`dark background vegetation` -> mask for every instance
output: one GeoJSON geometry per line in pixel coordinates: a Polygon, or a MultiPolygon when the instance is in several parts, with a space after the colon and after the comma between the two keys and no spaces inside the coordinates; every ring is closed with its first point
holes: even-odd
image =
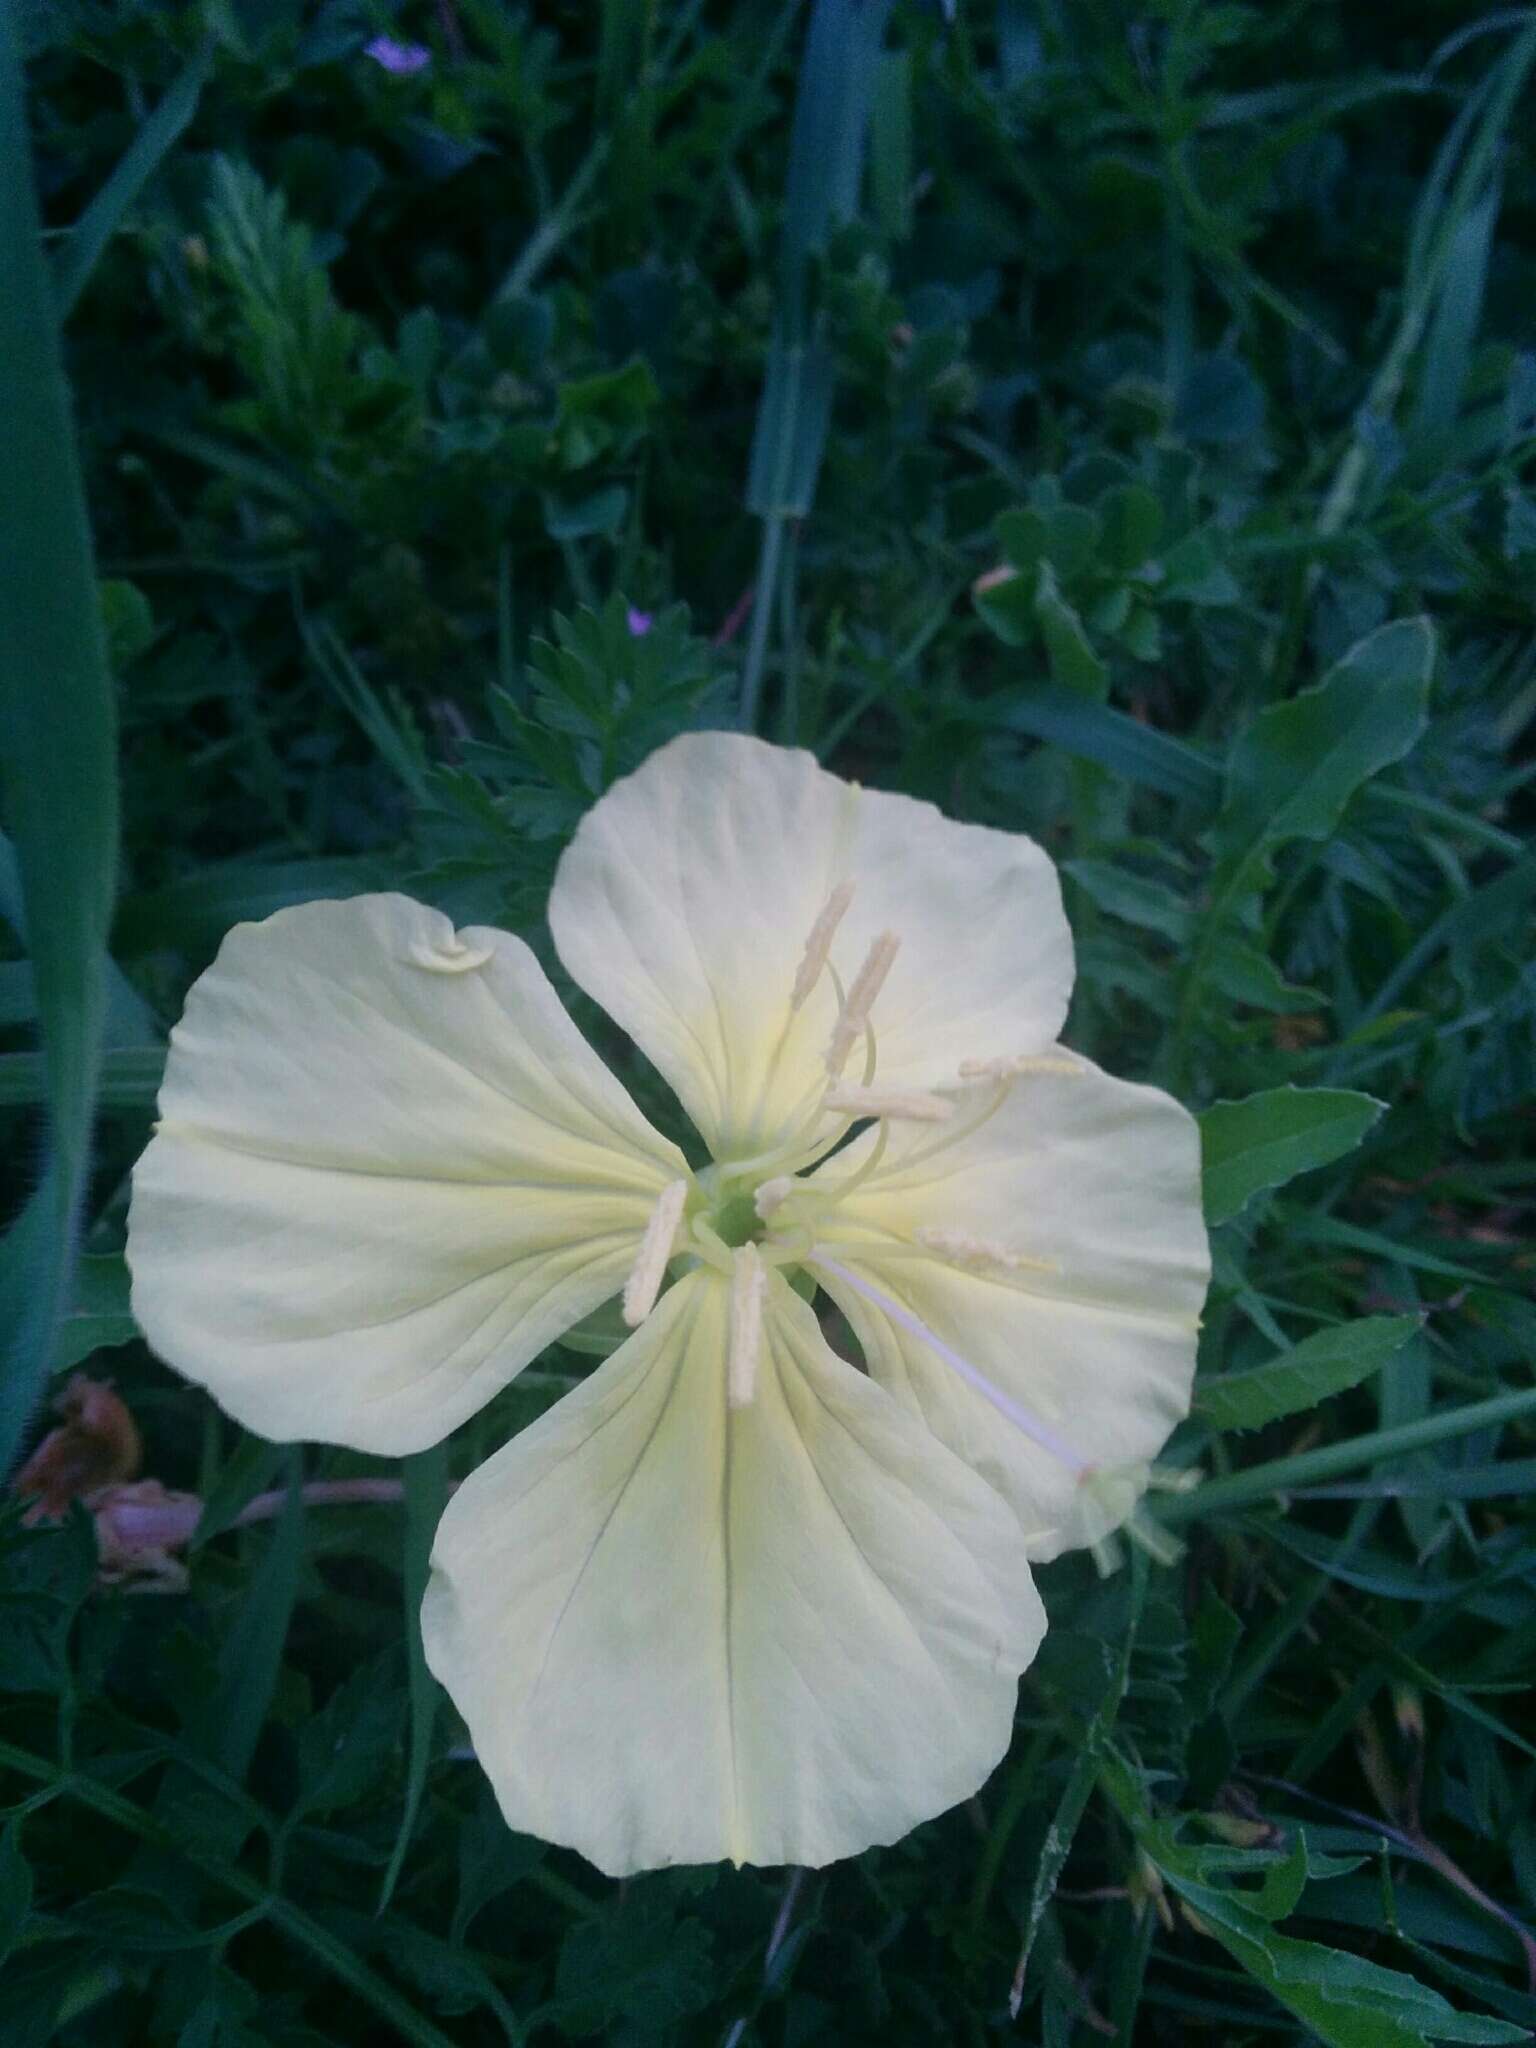
{"type": "Polygon", "coordinates": [[[51,1368],[113,1378],[143,1437],[142,1473],[208,1502],[171,1590],[99,1586],[91,1517],[0,1522],[0,2028],[7,2048],[415,2043],[1181,2043],[1519,2041],[1536,2017],[1536,1779],[1531,1100],[1536,1047],[1530,727],[1536,708],[1536,219],[1529,8],[1102,0],[777,4],[62,0],[19,8],[47,274],[31,264],[20,135],[6,139],[7,352],[5,842],[0,854],[0,1184],[9,1444],[37,1442],[51,1368]],[[441,1489],[584,1368],[558,1347],[448,1448],[399,1466],[246,1438],[133,1338],[119,1253],[131,1163],[146,1139],[167,1026],[228,925],[296,900],[392,885],[535,943],[554,858],[592,797],[677,729],[742,717],[849,774],[1039,838],[1064,865],[1082,973],[1068,1040],[1207,1109],[1217,1258],[1195,1414],[1169,1454],[1208,1480],[1160,1507],[1188,1545],[1178,1563],[1061,1561],[1041,1574],[1053,1630],[1023,1689],[1014,1751],[977,1799],[892,1847],[821,1873],[687,1870],[611,1885],[573,1856],[509,1834],[418,1658],[413,1606],[441,1489]],[[46,408],[52,306],[60,313],[100,589],[85,584],[68,443],[46,408]],[[301,1506],[300,1481],[403,1478],[395,1504],[301,1506]],[[100,610],[120,733],[121,844],[113,890],[111,722],[94,650],[100,610]],[[431,52],[408,77],[364,53],[383,32],[431,52]],[[96,1007],[105,1046],[88,1168],[96,1007]],[[283,1512],[234,1526],[271,1489],[283,1512]]]}

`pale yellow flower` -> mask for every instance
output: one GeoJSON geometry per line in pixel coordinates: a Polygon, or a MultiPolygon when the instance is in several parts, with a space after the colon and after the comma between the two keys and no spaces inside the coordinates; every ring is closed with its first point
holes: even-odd
{"type": "Polygon", "coordinates": [[[1053,865],[1027,838],[948,821],[929,805],[844,784],[804,755],[727,734],[679,738],[596,803],[562,860],[549,909],[560,960],[673,1086],[711,1158],[699,1169],[653,1127],[571,1024],[527,946],[390,894],[302,906],[231,932],[174,1034],[156,1134],[136,1172],[129,1247],[137,1315],[158,1350],[252,1430],[403,1454],[440,1440],[580,1319],[615,1302],[632,1333],[592,1375],[467,1479],[439,1529],[422,1623],[429,1662],[457,1701],[511,1825],[575,1847],[609,1873],[713,1859],[815,1865],[890,1840],[974,1791],[1008,1747],[1017,1683],[1045,1629],[1028,1562],[1101,1537],[1133,1507],[1140,1475],[1186,1409],[1207,1266],[1194,1123],[1164,1094],[1113,1080],[1055,1045],[1072,983],[1072,951],[1053,865]],[[844,1312],[868,1372],[832,1351],[809,1299],[818,1287],[844,1312]]]}

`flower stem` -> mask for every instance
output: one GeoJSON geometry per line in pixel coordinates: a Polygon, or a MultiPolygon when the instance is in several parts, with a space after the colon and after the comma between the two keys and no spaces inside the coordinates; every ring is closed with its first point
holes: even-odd
{"type": "Polygon", "coordinates": [[[1274,1494],[1339,1475],[1373,1463],[1504,1423],[1536,1414],[1536,1387],[1449,1409],[1416,1422],[1372,1432],[1339,1443],[1271,1461],[1221,1479],[1210,1481],[1187,1493],[1171,1496],[1159,1507],[1159,1518],[1166,1522],[1181,1522],[1260,1501],[1274,1494]]]}

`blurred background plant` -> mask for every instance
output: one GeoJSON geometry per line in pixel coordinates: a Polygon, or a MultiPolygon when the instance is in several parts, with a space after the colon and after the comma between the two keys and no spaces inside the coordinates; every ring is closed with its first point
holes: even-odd
{"type": "Polygon", "coordinates": [[[1315,2038],[1347,2048],[1525,2040],[1536,2019],[1532,1203],[1536,406],[1530,10],[1187,0],[736,0],[525,7],[502,0],[60,0],[10,9],[27,61],[40,244],[14,110],[0,152],[7,287],[0,394],[18,448],[0,517],[0,1041],[6,1450],[33,1460],[0,1525],[0,1951],[7,2048],[410,2041],[1223,2043],[1315,2038]],[[539,920],[554,859],[589,801],[677,729],[743,720],[862,779],[1040,839],[1064,865],[1081,966],[1069,1042],[1203,1110],[1217,1265],[1195,1412],[1170,1454],[1211,1476],[1153,1506],[1189,1545],[1177,1565],[1057,1563],[1041,1575],[1054,1628],[1023,1690],[1015,1750],[979,1798],[898,1845],[821,1874],[679,1871],[611,1887],[572,1857],[507,1833],[420,1661],[413,1611],[444,1486],[588,1364],[559,1346],[446,1450],[398,1465],[245,1437],[134,1339],[120,1253],[127,1189],[182,996],[231,923],[301,899],[393,886],[548,945],[539,920]],[[76,472],[56,373],[55,315],[79,432],[76,472]]]}

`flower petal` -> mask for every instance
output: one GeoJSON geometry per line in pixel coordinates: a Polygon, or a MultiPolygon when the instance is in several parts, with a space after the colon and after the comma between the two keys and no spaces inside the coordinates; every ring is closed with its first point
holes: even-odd
{"type": "MultiPolygon", "coordinates": [[[[1029,1073],[1014,1080],[1000,1109],[969,1136],[894,1127],[883,1163],[836,1211],[820,1235],[832,1258],[897,1303],[1098,1472],[1150,1462],[1188,1410],[1201,1308],[1211,1269],[1201,1206],[1199,1129],[1187,1112],[1161,1091],[1111,1078],[1084,1060],[1079,1074],[1029,1073]],[[1047,1269],[965,1257],[965,1242],[999,1247],[1047,1269]],[[919,1232],[946,1245],[946,1257],[922,1251],[919,1232]]],[[[1037,1561],[1100,1539],[1128,1508],[1135,1494],[1121,1491],[1118,1507],[998,1411],[924,1340],[832,1274],[823,1281],[854,1329],[873,1376],[1013,1503],[1037,1561]]],[[[828,1185],[855,1168],[871,1141],[866,1135],[824,1171],[828,1185]]]]}
{"type": "Polygon", "coordinates": [[[543,1346],[621,1287],[660,1189],[687,1171],[680,1153],[652,1129],[569,1021],[532,954],[519,940],[484,928],[456,935],[448,919],[399,895],[300,905],[233,931],[192,991],[172,1041],[157,1131],[135,1172],[128,1247],[135,1313],[155,1349],[250,1428],[279,1439],[313,1438],[393,1454],[437,1441],[496,1392],[543,1346]]]}
{"type": "Polygon", "coordinates": [[[428,1662],[457,1702],[510,1825],[577,1849],[608,1874],[710,1860],[815,1866],[890,1840],[975,1791],[1009,1744],[1019,1671],[1032,1659],[1045,1623],[1006,1504],[855,1370],[829,1353],[812,1313],[779,1278],[772,1280],[753,1401],[727,1408],[728,1284],[705,1271],[678,1282],[636,1334],[586,1382],[469,1478],[450,1504],[438,1533],[422,1622],[428,1662]]]}
{"type": "Polygon", "coordinates": [[[873,1010],[880,1086],[919,1090],[953,1083],[961,1060],[1043,1050],[1061,1026],[1072,982],[1072,949],[1053,863],[1027,837],[949,821],[930,804],[852,786],[821,770],[812,756],[737,735],[704,732],[675,739],[607,793],[584,819],[560,863],[549,909],[556,945],[571,976],[620,1023],[675,1088],[717,1159],[741,1158],[772,1147],[806,1112],[826,1078],[822,1060],[838,1009],[830,976],[824,974],[797,1013],[789,1002],[811,927],[839,885],[851,881],[854,893],[832,941],[832,962],[847,987],[880,933],[895,932],[901,948],[873,1010]]]}

